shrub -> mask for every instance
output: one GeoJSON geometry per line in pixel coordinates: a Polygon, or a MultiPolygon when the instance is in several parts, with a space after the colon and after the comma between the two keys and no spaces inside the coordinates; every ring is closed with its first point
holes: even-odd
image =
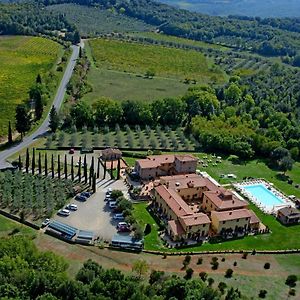
{"type": "Polygon", "coordinates": [[[211,262],[212,268],[213,270],[217,270],[219,265],[220,264],[216,261],[217,262],[211,262]]]}
{"type": "Polygon", "coordinates": [[[225,257],[224,257],[220,260],[223,262],[225,262],[225,257]]]}
{"type": "Polygon", "coordinates": [[[203,258],[198,258],[197,263],[197,265],[199,265],[203,263],[203,258]]]}
{"type": "Polygon", "coordinates": [[[186,255],[183,261],[183,267],[186,268],[189,264],[191,260],[191,256],[190,255],[186,255]]]}
{"type": "Polygon", "coordinates": [[[123,196],[123,192],[119,190],[113,190],[111,193],[111,198],[116,199],[122,196],[123,196]]]}
{"type": "Polygon", "coordinates": [[[144,235],[148,235],[151,231],[151,225],[147,223],[145,227],[144,234],[144,235]]]}
{"type": "Polygon", "coordinates": [[[214,282],[214,279],[212,278],[208,278],[208,286],[212,286],[214,282]]]}
{"type": "Polygon", "coordinates": [[[160,281],[164,274],[164,271],[159,271],[153,270],[150,275],[149,281],[149,285],[150,283],[151,285],[159,281],[160,281]]]}
{"type": "Polygon", "coordinates": [[[243,253],[242,257],[243,259],[247,259],[248,253],[243,253]]]}
{"type": "Polygon", "coordinates": [[[295,296],[296,294],[296,290],[292,288],[292,289],[289,290],[289,295],[291,296],[295,296]]]}
{"type": "Polygon", "coordinates": [[[204,283],[207,279],[207,275],[208,276],[206,272],[203,271],[199,273],[200,280],[201,279],[204,283]]]}
{"type": "Polygon", "coordinates": [[[223,295],[227,286],[226,283],[222,282],[221,281],[218,285],[218,288],[223,295]]]}
{"type": "Polygon", "coordinates": [[[235,261],[233,264],[233,266],[237,266],[237,262],[235,261]]]}
{"type": "Polygon", "coordinates": [[[211,263],[217,262],[218,260],[218,258],[216,257],[212,257],[211,263]]]}
{"type": "Polygon", "coordinates": [[[258,294],[259,298],[265,298],[267,293],[267,291],[265,290],[260,290],[259,292],[259,296],[258,294]]]}
{"type": "Polygon", "coordinates": [[[227,269],[225,273],[225,277],[227,278],[231,278],[233,274],[233,270],[231,269],[227,269]]]}
{"type": "Polygon", "coordinates": [[[266,262],[264,265],[264,269],[270,269],[270,263],[266,262]]]}
{"type": "Polygon", "coordinates": [[[285,283],[287,285],[291,287],[295,287],[296,285],[297,280],[297,276],[295,275],[289,275],[286,280],[285,283]]]}
{"type": "Polygon", "coordinates": [[[186,273],[184,277],[186,280],[191,279],[193,275],[194,272],[192,268],[188,268],[186,271],[186,273]]]}

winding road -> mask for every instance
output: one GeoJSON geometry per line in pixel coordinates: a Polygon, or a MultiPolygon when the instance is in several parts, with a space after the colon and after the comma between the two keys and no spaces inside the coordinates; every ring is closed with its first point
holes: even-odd
{"type": "MultiPolygon", "coordinates": [[[[35,140],[44,135],[48,132],[49,128],[49,112],[47,117],[36,131],[34,131],[31,135],[24,137],[23,141],[5,150],[0,152],[0,169],[4,169],[9,167],[12,165],[6,161],[9,157],[18,152],[22,149],[31,145],[35,140]]],[[[79,50],[80,46],[73,45],[71,46],[72,50],[72,54],[67,66],[64,74],[57,91],[56,95],[54,99],[53,104],[58,112],[63,102],[66,89],[68,83],[72,75],[74,68],[76,64],[76,61],[79,55],[79,50]]]]}

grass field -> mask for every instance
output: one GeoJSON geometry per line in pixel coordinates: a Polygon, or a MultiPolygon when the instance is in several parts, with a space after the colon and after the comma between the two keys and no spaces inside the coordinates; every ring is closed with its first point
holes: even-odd
{"type": "Polygon", "coordinates": [[[97,67],[121,71],[125,71],[131,73],[145,74],[149,70],[153,71],[158,76],[177,78],[183,80],[186,78],[193,78],[200,82],[209,82],[214,80],[221,81],[223,80],[223,74],[211,70],[211,63],[199,52],[155,46],[111,40],[99,39],[95,39],[89,41],[95,63],[97,67]]]}
{"type": "Polygon", "coordinates": [[[1,108],[0,113],[0,137],[7,134],[8,123],[9,119],[14,124],[15,109],[16,105],[20,103],[24,100],[28,99],[28,93],[29,89],[34,82],[38,72],[42,75],[51,69],[58,58],[58,54],[62,51],[60,45],[50,40],[38,37],[27,37],[16,36],[12,37],[0,37],[0,63],[1,67],[0,72],[0,83],[1,87],[0,94],[0,104],[1,108]]]}
{"type": "Polygon", "coordinates": [[[0,237],[5,237],[12,234],[12,231],[15,231],[17,235],[18,234],[26,235],[26,236],[34,238],[35,234],[34,230],[29,227],[22,225],[7,218],[1,215],[0,216],[0,237]]]}

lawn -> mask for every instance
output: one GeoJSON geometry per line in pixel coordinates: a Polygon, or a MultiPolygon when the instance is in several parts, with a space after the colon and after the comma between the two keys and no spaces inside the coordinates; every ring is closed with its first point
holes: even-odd
{"type": "Polygon", "coordinates": [[[35,231],[29,227],[24,225],[22,225],[5,217],[1,215],[0,216],[0,237],[5,237],[12,234],[13,231],[15,231],[15,234],[20,234],[25,235],[31,238],[33,238],[35,235],[35,231]]]}
{"type": "Polygon", "coordinates": [[[158,249],[162,247],[162,244],[158,236],[158,230],[159,228],[155,220],[150,214],[147,209],[148,204],[146,203],[141,203],[137,204],[134,204],[133,209],[133,215],[134,217],[137,221],[140,226],[144,229],[147,223],[151,225],[151,232],[147,235],[144,237],[145,247],[146,249],[153,250],[158,249]]]}
{"type": "Polygon", "coordinates": [[[95,39],[88,42],[91,49],[91,53],[97,67],[100,68],[109,69],[143,75],[148,71],[153,71],[157,77],[168,77],[183,80],[187,78],[195,79],[199,82],[206,83],[213,81],[223,82],[224,80],[222,72],[213,71],[211,66],[212,62],[205,58],[202,53],[192,50],[186,50],[170,48],[159,46],[146,45],[113,40],[99,39],[95,39]]]}
{"type": "Polygon", "coordinates": [[[1,67],[0,74],[0,83],[1,87],[0,94],[0,104],[1,108],[0,113],[0,137],[7,134],[8,123],[9,119],[14,124],[15,109],[16,105],[28,99],[28,92],[30,87],[34,84],[36,76],[40,73],[42,76],[47,72],[51,70],[57,60],[63,48],[58,44],[50,40],[38,37],[11,36],[9,37],[0,37],[0,63],[1,67]]]}

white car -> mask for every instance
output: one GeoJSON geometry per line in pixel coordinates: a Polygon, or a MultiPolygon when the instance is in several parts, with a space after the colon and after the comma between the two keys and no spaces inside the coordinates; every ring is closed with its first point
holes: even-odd
{"type": "Polygon", "coordinates": [[[50,218],[49,220],[48,218],[44,220],[41,225],[43,226],[41,227],[45,227],[49,225],[50,223],[50,218]]]}
{"type": "Polygon", "coordinates": [[[67,209],[60,209],[57,213],[58,215],[63,216],[69,216],[70,215],[70,211],[67,209]]]}
{"type": "Polygon", "coordinates": [[[70,204],[66,206],[66,209],[69,210],[76,211],[78,208],[79,207],[75,204],[70,204]]]}
{"type": "Polygon", "coordinates": [[[113,219],[118,220],[124,220],[125,219],[123,214],[121,213],[116,213],[113,217],[113,219]]]}
{"type": "Polygon", "coordinates": [[[119,222],[117,226],[118,228],[121,227],[126,227],[129,225],[125,222],[119,222]]]}
{"type": "Polygon", "coordinates": [[[117,202],[115,201],[110,201],[109,203],[109,207],[112,208],[116,208],[117,206],[117,202]]]}

